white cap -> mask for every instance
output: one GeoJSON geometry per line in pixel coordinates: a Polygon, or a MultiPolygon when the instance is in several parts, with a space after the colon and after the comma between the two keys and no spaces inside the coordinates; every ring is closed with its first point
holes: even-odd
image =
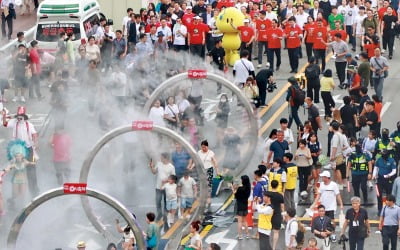
{"type": "Polygon", "coordinates": [[[202,18],[199,16],[195,16],[194,19],[196,19],[200,20],[202,18]]]}
{"type": "Polygon", "coordinates": [[[322,177],[332,178],[331,177],[331,175],[329,171],[326,170],[324,171],[319,175],[322,177]]]}
{"type": "Polygon", "coordinates": [[[249,24],[250,20],[246,18],[246,20],[245,18],[243,22],[245,23],[248,22],[249,24]]]}
{"type": "Polygon", "coordinates": [[[192,6],[187,6],[186,9],[192,9],[192,6]]]}

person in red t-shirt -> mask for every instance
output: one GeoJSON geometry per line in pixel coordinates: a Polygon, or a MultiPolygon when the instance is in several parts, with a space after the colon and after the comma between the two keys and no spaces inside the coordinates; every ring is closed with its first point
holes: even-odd
{"type": "Polygon", "coordinates": [[[278,26],[278,20],[274,19],[272,21],[272,27],[267,31],[268,43],[268,61],[270,65],[270,68],[273,72],[274,68],[274,54],[275,54],[277,58],[276,69],[278,71],[281,64],[281,42],[283,35],[283,30],[279,27],[278,26]]]}
{"type": "MultiPolygon", "coordinates": [[[[384,0],[383,3],[383,7],[379,8],[378,13],[379,20],[382,21],[385,14],[386,14],[387,10],[387,9],[390,5],[390,1],[388,0],[384,0]]],[[[397,12],[395,11],[393,11],[393,15],[396,16],[397,16],[397,12]]]]}
{"type": "Polygon", "coordinates": [[[186,13],[182,16],[182,20],[183,24],[187,27],[191,24],[192,24],[193,20],[196,15],[193,13],[192,12],[192,8],[191,6],[187,6],[186,9],[186,13]]]}
{"type": "Polygon", "coordinates": [[[160,25],[161,26],[160,22],[158,22],[156,17],[154,16],[152,16],[149,23],[145,26],[145,33],[150,33],[151,28],[153,25],[157,27],[157,29],[160,25]]]}
{"type": "Polygon", "coordinates": [[[316,59],[316,64],[319,64],[319,60],[321,60],[322,64],[322,69],[321,67],[322,72],[324,72],[326,64],[325,58],[326,56],[326,48],[327,48],[326,44],[328,41],[328,35],[327,26],[324,26],[323,21],[323,19],[318,19],[317,22],[317,26],[315,30],[314,29],[315,37],[313,45],[314,52],[316,59]]]}
{"type": "Polygon", "coordinates": [[[374,27],[370,26],[367,28],[367,32],[366,34],[362,36],[361,42],[362,46],[365,50],[367,52],[368,58],[369,59],[375,55],[374,52],[376,48],[380,48],[379,36],[376,35],[374,27]]]}
{"type": "Polygon", "coordinates": [[[335,34],[340,33],[343,41],[347,41],[347,34],[345,30],[341,28],[341,22],[338,20],[336,20],[335,23],[335,29],[330,31],[329,32],[329,41],[334,41],[335,39],[335,34]]]}
{"type": "Polygon", "coordinates": [[[38,42],[34,39],[31,43],[31,48],[29,54],[29,59],[30,57],[32,75],[31,80],[31,84],[29,84],[29,97],[34,99],[33,88],[35,88],[36,95],[39,100],[43,99],[43,97],[40,91],[40,84],[39,82],[41,71],[40,57],[37,48],[38,50],[38,42]]]}
{"type": "Polygon", "coordinates": [[[248,24],[250,24],[250,20],[249,19],[245,19],[244,22],[244,26],[240,26],[237,28],[240,32],[241,44],[240,48],[240,52],[242,52],[244,50],[248,50],[249,52],[249,56],[248,60],[251,61],[251,57],[252,53],[253,42],[255,38],[255,34],[254,29],[248,24]]]}
{"type": "Polygon", "coordinates": [[[291,69],[290,73],[297,73],[298,69],[299,61],[299,51],[303,34],[301,28],[297,25],[294,17],[293,16],[288,19],[288,25],[286,25],[284,33],[284,37],[286,38],[286,42],[288,51],[290,65],[291,69]]]}
{"type": "Polygon", "coordinates": [[[63,125],[58,125],[55,132],[50,139],[50,143],[53,149],[53,161],[56,173],[57,181],[60,186],[66,181],[68,182],[70,180],[70,176],[71,168],[70,170],[71,153],[70,153],[72,141],[70,135],[64,130],[63,125]]]}
{"type": "Polygon", "coordinates": [[[315,37],[315,33],[314,31],[316,27],[316,22],[315,24],[314,19],[312,16],[308,16],[307,20],[309,21],[304,25],[305,34],[305,40],[306,50],[308,61],[313,54],[313,45],[315,37]]]}
{"type": "Polygon", "coordinates": [[[354,67],[353,65],[349,65],[349,68],[347,68],[347,72],[350,77],[351,81],[351,85],[348,90],[350,96],[354,96],[355,98],[355,102],[358,103],[361,97],[359,93],[361,88],[361,78],[357,71],[354,67]],[[351,66],[353,67],[350,67],[351,66]]]}
{"type": "Polygon", "coordinates": [[[199,16],[195,16],[197,17],[194,17],[193,23],[188,26],[188,42],[190,51],[193,55],[197,55],[201,58],[203,53],[203,48],[205,44],[205,33],[209,31],[206,27],[206,25],[201,22],[201,18],[199,16]]]}
{"type": "Polygon", "coordinates": [[[261,12],[260,10],[260,18],[256,20],[256,37],[258,44],[258,66],[256,67],[261,68],[262,66],[262,62],[263,52],[264,48],[266,53],[268,48],[267,41],[267,31],[271,26],[272,21],[266,18],[266,13],[263,9],[261,12]]]}

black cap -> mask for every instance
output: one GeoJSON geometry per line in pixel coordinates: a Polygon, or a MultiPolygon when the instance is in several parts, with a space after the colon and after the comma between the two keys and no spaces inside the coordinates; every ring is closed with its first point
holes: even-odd
{"type": "Polygon", "coordinates": [[[288,82],[292,84],[297,84],[297,81],[295,77],[293,76],[292,76],[288,78],[288,82]]]}

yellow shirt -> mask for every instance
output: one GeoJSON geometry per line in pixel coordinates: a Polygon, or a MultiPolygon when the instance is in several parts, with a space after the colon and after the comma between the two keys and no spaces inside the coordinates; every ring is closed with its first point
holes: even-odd
{"type": "Polygon", "coordinates": [[[335,86],[335,85],[334,81],[332,77],[323,77],[320,79],[320,83],[321,87],[320,89],[321,93],[322,91],[327,92],[331,92],[335,86]]]}
{"type": "Polygon", "coordinates": [[[286,189],[289,190],[294,190],[296,188],[298,173],[298,169],[296,165],[292,165],[294,166],[288,166],[287,169],[287,176],[286,189]]]}
{"type": "Polygon", "coordinates": [[[261,204],[257,205],[257,212],[259,213],[258,226],[258,231],[265,234],[269,235],[271,231],[272,227],[272,223],[271,221],[273,213],[273,209],[272,209],[271,205],[270,205],[261,204]]]}

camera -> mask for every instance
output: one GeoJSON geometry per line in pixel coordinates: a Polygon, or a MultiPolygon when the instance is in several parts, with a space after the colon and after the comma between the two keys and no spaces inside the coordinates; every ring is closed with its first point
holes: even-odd
{"type": "Polygon", "coordinates": [[[271,93],[272,91],[273,93],[274,89],[277,89],[277,85],[276,82],[269,82],[267,87],[267,91],[271,93]]]}
{"type": "Polygon", "coordinates": [[[348,239],[345,235],[341,235],[340,239],[339,240],[338,244],[345,244],[348,240],[348,239]]]}

